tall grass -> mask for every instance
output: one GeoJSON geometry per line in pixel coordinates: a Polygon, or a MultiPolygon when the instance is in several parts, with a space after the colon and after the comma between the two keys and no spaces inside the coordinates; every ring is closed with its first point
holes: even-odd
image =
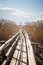
{"type": "Polygon", "coordinates": [[[2,20],[4,19],[0,20],[0,40],[5,40],[6,41],[9,37],[10,36],[14,33],[15,33],[19,30],[19,26],[15,25],[17,24],[10,22],[12,21],[2,20]]]}
{"type": "Polygon", "coordinates": [[[29,34],[30,32],[30,35],[33,41],[43,43],[43,20],[40,20],[39,22],[39,20],[35,22],[25,24],[24,28],[29,34]]]}

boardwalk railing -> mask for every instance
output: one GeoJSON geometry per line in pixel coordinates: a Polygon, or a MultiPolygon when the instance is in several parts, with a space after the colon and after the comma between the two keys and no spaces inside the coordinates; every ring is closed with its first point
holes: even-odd
{"type": "MultiPolygon", "coordinates": [[[[16,48],[19,37],[19,33],[20,35],[19,31],[18,33],[14,35],[7,41],[0,47],[0,63],[1,65],[6,58],[6,62],[9,61],[8,58],[10,59],[12,56],[14,49],[16,48]],[[6,55],[7,55],[7,56],[6,57],[6,55]]],[[[6,65],[8,64],[3,64],[6,65]]]]}
{"type": "Polygon", "coordinates": [[[31,43],[31,42],[28,35],[24,29],[25,39],[27,51],[27,60],[28,64],[26,65],[36,65],[36,63],[33,50],[31,43]]]}

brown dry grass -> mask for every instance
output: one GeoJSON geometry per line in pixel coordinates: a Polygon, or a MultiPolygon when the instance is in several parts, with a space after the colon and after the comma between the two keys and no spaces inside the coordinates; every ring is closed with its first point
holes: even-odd
{"type": "Polygon", "coordinates": [[[14,33],[18,32],[19,28],[19,26],[17,26],[13,21],[13,23],[10,21],[4,20],[0,20],[0,40],[5,40],[6,41],[9,37],[10,36],[14,33]]]}
{"type": "Polygon", "coordinates": [[[30,35],[33,41],[43,43],[43,20],[41,20],[36,22],[30,23],[25,24],[24,28],[29,34],[30,32],[30,35]]]}

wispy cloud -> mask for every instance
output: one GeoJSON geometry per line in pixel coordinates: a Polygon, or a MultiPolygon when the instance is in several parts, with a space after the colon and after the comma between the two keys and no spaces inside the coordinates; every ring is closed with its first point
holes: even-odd
{"type": "Polygon", "coordinates": [[[34,18],[38,19],[42,19],[41,18],[43,19],[43,15],[42,13],[38,14],[37,13],[25,12],[19,9],[15,8],[7,7],[8,6],[3,6],[3,4],[0,4],[0,10],[5,11],[11,11],[11,14],[14,16],[24,17],[27,18],[31,18],[36,19],[34,18]]]}
{"type": "Polygon", "coordinates": [[[24,17],[26,17],[26,13],[22,11],[18,10],[20,11],[12,12],[12,15],[24,17]]]}
{"type": "Polygon", "coordinates": [[[12,15],[21,16],[27,17],[25,15],[27,14],[25,12],[20,10],[21,9],[13,8],[12,8],[4,6],[0,6],[0,10],[5,11],[12,11],[12,15]]]}
{"type": "Polygon", "coordinates": [[[0,6],[0,10],[3,10],[12,11],[12,8],[6,7],[4,7],[0,6]]]}
{"type": "Polygon", "coordinates": [[[34,13],[29,12],[29,13],[19,10],[19,11],[12,12],[12,15],[24,17],[28,18],[26,17],[37,17],[41,16],[34,13]]]}

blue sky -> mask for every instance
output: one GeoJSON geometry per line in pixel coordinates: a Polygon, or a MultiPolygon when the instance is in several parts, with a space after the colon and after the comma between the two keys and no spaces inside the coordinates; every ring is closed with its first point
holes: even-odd
{"type": "Polygon", "coordinates": [[[17,24],[26,22],[30,21],[31,22],[35,20],[35,21],[38,20],[43,19],[43,0],[0,0],[0,19],[2,16],[2,18],[10,20],[15,21],[17,24]]]}

